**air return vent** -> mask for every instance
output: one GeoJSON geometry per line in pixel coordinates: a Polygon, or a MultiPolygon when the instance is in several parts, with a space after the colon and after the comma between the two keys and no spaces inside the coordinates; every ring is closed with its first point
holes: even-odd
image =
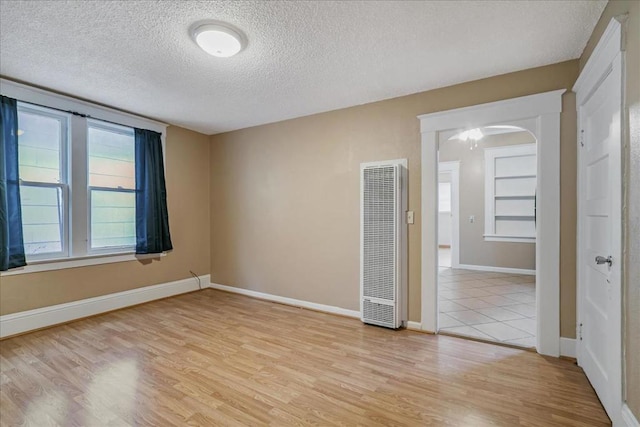
{"type": "Polygon", "coordinates": [[[406,206],[406,192],[402,183],[406,181],[406,160],[390,161],[361,164],[361,310],[363,322],[391,328],[399,328],[406,319],[406,267],[405,256],[406,228],[404,217],[406,206]]]}

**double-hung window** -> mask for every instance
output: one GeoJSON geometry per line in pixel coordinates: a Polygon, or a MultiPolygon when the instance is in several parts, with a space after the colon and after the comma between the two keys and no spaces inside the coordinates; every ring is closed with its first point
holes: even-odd
{"type": "Polygon", "coordinates": [[[23,228],[25,252],[29,260],[65,257],[69,255],[68,223],[69,218],[68,141],[69,114],[30,105],[18,104],[19,171],[23,228]]]}
{"type": "Polygon", "coordinates": [[[163,124],[71,98],[0,79],[1,94],[18,100],[18,144],[20,189],[25,253],[28,266],[18,271],[2,273],[3,275],[120,261],[135,259],[136,237],[135,129],[147,129],[164,135],[167,127],[163,124]]]}
{"type": "Polygon", "coordinates": [[[136,243],[135,216],[135,145],[133,128],[76,116],[51,109],[19,102],[18,117],[19,173],[20,177],[25,253],[28,261],[133,251],[136,243]]]}
{"type": "Polygon", "coordinates": [[[136,243],[135,216],[135,146],[133,129],[92,120],[88,120],[88,169],[89,181],[88,185],[89,207],[89,248],[90,252],[105,251],[117,249],[133,249],[136,243]]]}

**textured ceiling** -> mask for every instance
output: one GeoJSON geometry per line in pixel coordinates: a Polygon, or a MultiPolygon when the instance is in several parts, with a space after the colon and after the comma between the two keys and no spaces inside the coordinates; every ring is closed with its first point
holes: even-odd
{"type": "Polygon", "coordinates": [[[580,55],[607,1],[438,1],[424,2],[372,1],[222,2],[212,1],[0,1],[0,6],[0,71],[2,75],[206,133],[217,133],[409,94],[471,80],[576,58],[580,55]],[[207,19],[226,21],[241,29],[250,41],[244,51],[232,58],[215,58],[201,51],[190,38],[187,30],[194,22],[207,19]]]}

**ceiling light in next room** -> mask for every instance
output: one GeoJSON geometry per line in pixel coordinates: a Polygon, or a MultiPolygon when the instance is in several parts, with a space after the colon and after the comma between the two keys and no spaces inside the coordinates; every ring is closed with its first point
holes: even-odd
{"type": "Polygon", "coordinates": [[[462,132],[454,136],[454,138],[464,141],[469,141],[470,145],[470,151],[478,147],[478,141],[482,139],[484,135],[483,134],[480,128],[473,128],[475,129],[470,129],[462,132]]]}
{"type": "Polygon", "coordinates": [[[195,27],[192,31],[192,37],[199,47],[209,54],[218,57],[230,57],[241,51],[244,46],[242,35],[237,31],[224,24],[216,23],[209,23],[195,27]]]}

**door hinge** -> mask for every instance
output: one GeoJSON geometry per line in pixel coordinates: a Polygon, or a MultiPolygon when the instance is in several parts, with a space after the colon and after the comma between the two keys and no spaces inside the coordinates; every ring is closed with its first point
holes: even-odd
{"type": "Polygon", "coordinates": [[[581,342],[583,338],[582,337],[582,333],[583,323],[581,323],[579,324],[578,335],[579,339],[581,342]]]}
{"type": "Polygon", "coordinates": [[[580,132],[580,142],[579,140],[581,147],[584,147],[584,129],[581,129],[580,132]]]}

